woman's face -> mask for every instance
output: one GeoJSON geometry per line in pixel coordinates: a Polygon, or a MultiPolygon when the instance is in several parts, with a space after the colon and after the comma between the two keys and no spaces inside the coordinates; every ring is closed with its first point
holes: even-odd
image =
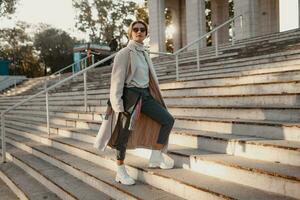
{"type": "Polygon", "coordinates": [[[137,23],[133,25],[132,31],[131,35],[133,40],[140,43],[143,43],[143,41],[146,37],[146,28],[143,24],[139,23],[137,23]]]}

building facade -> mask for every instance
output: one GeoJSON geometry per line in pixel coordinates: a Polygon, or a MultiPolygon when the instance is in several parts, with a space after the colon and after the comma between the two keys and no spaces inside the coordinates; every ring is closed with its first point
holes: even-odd
{"type": "MultiPolygon", "coordinates": [[[[205,0],[148,0],[149,11],[150,41],[151,51],[165,51],[165,42],[166,38],[165,31],[165,8],[171,9],[171,12],[173,25],[176,31],[173,36],[174,48],[175,51],[195,40],[207,32],[206,24],[207,18],[205,13],[207,9],[211,10],[211,24],[213,28],[225,22],[229,19],[229,0],[210,0],[210,8],[206,8],[205,0]]],[[[232,0],[233,6],[234,16],[243,15],[242,29],[239,22],[234,23],[234,29],[235,39],[240,39],[258,36],[272,33],[279,32],[279,0],[232,0]]],[[[224,43],[228,42],[230,37],[228,25],[218,31],[218,43],[224,43]]],[[[203,40],[200,44],[200,47],[205,47],[207,42],[203,40]]],[[[214,35],[211,42],[214,43],[214,35]]]]}

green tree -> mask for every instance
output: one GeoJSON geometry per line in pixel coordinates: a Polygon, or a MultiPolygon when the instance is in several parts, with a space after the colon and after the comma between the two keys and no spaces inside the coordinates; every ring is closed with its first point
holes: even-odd
{"type": "Polygon", "coordinates": [[[24,75],[28,77],[33,77],[42,76],[41,71],[42,69],[38,61],[38,58],[32,44],[32,39],[28,36],[26,32],[26,28],[29,28],[27,24],[23,22],[18,22],[15,28],[5,28],[0,30],[0,59],[3,59],[12,61],[12,64],[10,65],[10,69],[9,73],[12,75],[24,75]]]}
{"type": "Polygon", "coordinates": [[[91,42],[101,43],[108,43],[113,37],[116,38],[119,44],[127,37],[127,28],[134,18],[134,14],[137,7],[136,3],[132,1],[103,0],[73,0],[73,5],[77,12],[77,18],[76,27],[81,31],[89,34],[89,38],[91,42]]]}
{"type": "Polygon", "coordinates": [[[73,47],[75,42],[76,41],[72,38],[64,31],[53,28],[51,28],[43,31],[35,35],[34,44],[35,47],[39,54],[40,60],[44,65],[45,67],[45,76],[47,73],[46,69],[49,67],[51,69],[51,73],[52,73],[72,63],[73,57],[73,47]]]}
{"type": "MultiPolygon", "coordinates": [[[[23,74],[27,76],[28,77],[38,77],[43,75],[43,69],[40,64],[38,54],[37,56],[33,46],[31,45],[23,45],[25,46],[21,46],[16,56],[17,64],[15,70],[17,75],[18,74],[23,74]]],[[[13,74],[13,72],[10,73],[13,74]]]]}
{"type": "Polygon", "coordinates": [[[17,5],[18,0],[0,0],[0,17],[4,17],[14,13],[16,8],[16,3],[17,5]]]}
{"type": "Polygon", "coordinates": [[[135,17],[136,15],[136,19],[141,20],[142,20],[148,24],[149,24],[149,19],[148,6],[148,2],[149,1],[145,0],[143,5],[137,7],[135,17]]]}

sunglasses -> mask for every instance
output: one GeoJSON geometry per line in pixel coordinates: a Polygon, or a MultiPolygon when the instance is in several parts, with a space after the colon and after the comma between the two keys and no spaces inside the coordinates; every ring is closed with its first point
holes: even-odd
{"type": "Polygon", "coordinates": [[[142,32],[142,33],[146,31],[146,29],[142,27],[143,28],[138,28],[136,27],[132,29],[133,31],[133,32],[137,33],[138,31],[142,32]]]}

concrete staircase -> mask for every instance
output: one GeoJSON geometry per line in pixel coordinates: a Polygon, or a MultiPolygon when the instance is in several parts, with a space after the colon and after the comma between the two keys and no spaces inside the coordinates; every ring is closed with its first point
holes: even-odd
{"type": "Polygon", "coordinates": [[[0,91],[2,91],[19,84],[25,80],[28,79],[24,76],[4,76],[0,75],[0,91]]]}
{"type": "MultiPolygon", "coordinates": [[[[101,123],[109,91],[110,66],[93,69],[88,74],[88,111],[84,110],[82,77],[78,77],[63,86],[52,91],[49,97],[51,134],[47,134],[45,107],[45,96],[38,97],[10,112],[6,116],[7,152],[8,162],[0,165],[0,176],[19,198],[38,199],[42,196],[48,199],[226,199],[300,199],[300,93],[299,89],[300,73],[298,41],[300,30],[292,31],[239,41],[234,46],[226,45],[221,46],[222,57],[213,58],[212,48],[203,49],[200,71],[196,70],[193,52],[186,53],[180,68],[181,80],[175,82],[174,65],[165,57],[155,58],[161,89],[169,110],[176,119],[174,127],[170,136],[169,154],[175,161],[176,168],[170,170],[150,169],[146,165],[150,154],[150,150],[140,149],[127,151],[126,166],[131,176],[137,180],[137,185],[129,187],[114,182],[116,168],[114,151],[109,149],[105,152],[98,152],[92,146],[101,123]]],[[[11,96],[3,94],[0,98],[0,111],[5,109],[44,88],[42,83],[39,87],[28,89],[22,93],[11,96]]]]}

